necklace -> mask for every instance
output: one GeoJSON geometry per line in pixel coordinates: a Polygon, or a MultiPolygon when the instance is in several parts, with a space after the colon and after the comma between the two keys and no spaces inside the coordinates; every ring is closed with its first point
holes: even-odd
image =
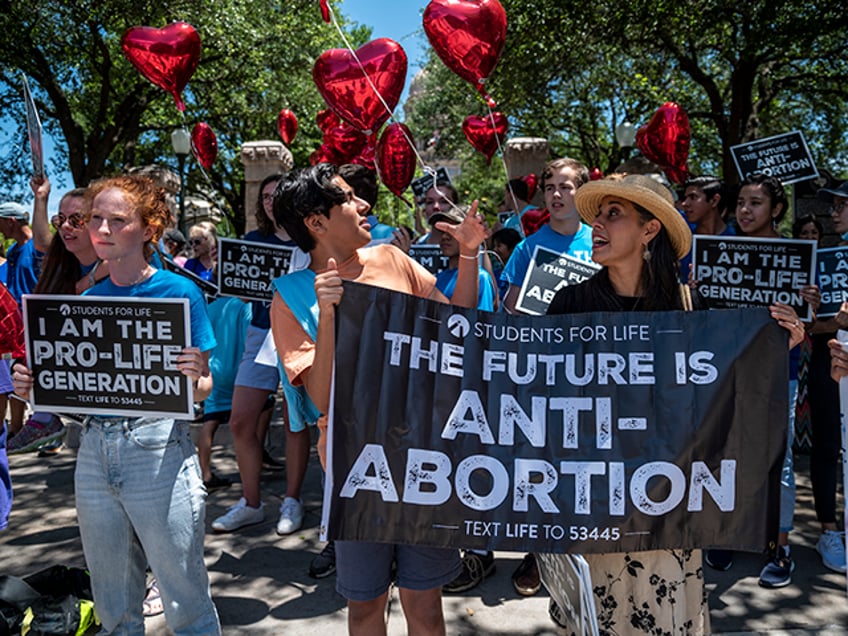
{"type": "Polygon", "coordinates": [[[138,284],[142,282],[148,278],[152,273],[152,269],[148,264],[138,277],[124,286],[133,286],[138,284]]]}

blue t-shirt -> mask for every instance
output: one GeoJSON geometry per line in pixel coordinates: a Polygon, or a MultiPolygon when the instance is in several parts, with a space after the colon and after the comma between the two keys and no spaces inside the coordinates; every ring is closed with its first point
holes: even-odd
{"type": "Polygon", "coordinates": [[[14,243],[7,253],[7,287],[20,306],[22,295],[31,293],[35,287],[41,270],[41,262],[45,254],[35,249],[34,240],[29,240],[22,244],[14,243]]]}
{"type": "MultiPolygon", "coordinates": [[[[252,316],[251,325],[266,330],[270,329],[270,302],[252,301],[252,316]]],[[[269,235],[265,234],[258,230],[254,230],[245,234],[241,239],[245,241],[289,247],[296,247],[296,243],[292,240],[284,241],[274,234],[269,235]]]]}
{"type": "MultiPolygon", "coordinates": [[[[486,311],[494,311],[494,284],[490,275],[485,269],[479,268],[478,272],[479,276],[478,285],[478,303],[477,308],[486,311]]],[[[449,300],[454,293],[458,275],[458,268],[444,270],[436,275],[436,286],[449,300]]]]}
{"type": "Polygon", "coordinates": [[[190,315],[191,345],[198,348],[203,352],[212,350],[216,345],[215,335],[207,314],[206,303],[203,294],[195,284],[186,278],[173,273],[157,269],[153,275],[140,283],[130,286],[117,286],[107,277],[92,287],[84,291],[82,295],[128,297],[169,298],[187,298],[190,302],[190,315]]]}
{"type": "Polygon", "coordinates": [[[199,259],[191,258],[186,261],[183,267],[196,275],[203,280],[208,281],[213,281],[214,266],[208,269],[205,267],[199,259]]]}
{"type": "Polygon", "coordinates": [[[543,225],[538,231],[519,243],[514,250],[501,275],[501,281],[521,288],[533,257],[537,245],[591,263],[592,247],[592,230],[588,225],[581,223],[579,228],[575,234],[569,235],[560,234],[552,230],[548,224],[543,225]]]}
{"type": "Polygon", "coordinates": [[[247,329],[252,317],[252,305],[237,298],[220,297],[207,306],[207,312],[218,344],[211,352],[209,363],[211,374],[213,378],[213,389],[210,395],[204,402],[204,413],[209,414],[231,410],[234,384],[244,349],[247,329]]]}

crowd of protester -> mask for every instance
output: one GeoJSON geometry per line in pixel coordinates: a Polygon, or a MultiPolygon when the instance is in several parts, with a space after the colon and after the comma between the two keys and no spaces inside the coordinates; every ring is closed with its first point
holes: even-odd
{"type": "MultiPolygon", "coordinates": [[[[266,520],[260,487],[262,468],[285,470],[286,484],[275,532],[290,535],[304,525],[302,491],[315,427],[319,460],[325,466],[334,332],[334,307],[342,297],[342,280],[358,281],[460,306],[513,314],[537,245],[601,267],[586,282],[561,288],[549,305],[548,314],[709,309],[691,269],[692,234],[780,239],[780,221],[791,212],[783,185],[773,177],[754,175],[732,189],[714,176],[692,177],[676,190],[660,175],[616,175],[590,182],[588,168],[572,158],[548,162],[540,176],[541,195],[534,198],[525,179],[511,179],[505,187],[500,220],[491,232],[475,201],[466,205],[450,181],[434,178],[418,201],[417,233],[380,222],[376,175],[364,166],[321,164],[285,175],[271,174],[261,183],[254,209],[256,228],[242,237],[245,241],[293,248],[290,272],[276,281],[272,303],[220,297],[209,301],[190,279],[165,270],[180,266],[205,281],[216,281],[217,226],[205,220],[180,233],[162,191],[148,177],[124,176],[105,179],[63,195],[56,215],[48,221],[49,180],[33,179],[32,224],[29,209],[12,202],[0,204],[0,231],[9,242],[0,280],[18,304],[24,294],[58,294],[189,299],[192,341],[178,357],[178,369],[193,381],[200,428],[195,449],[187,422],[170,418],[33,413],[23,421],[33,376],[24,361],[0,365],[4,418],[0,441],[9,454],[60,450],[66,422],[76,418],[83,427],[75,478],[79,524],[98,614],[107,633],[143,633],[144,616],[162,612],[175,634],[215,634],[221,631],[203,559],[205,494],[234,485],[213,469],[215,430],[226,423],[232,432],[241,492],[226,513],[210,522],[213,532],[230,533],[266,520]],[[275,460],[264,445],[277,400],[282,398],[286,461],[275,460]],[[412,245],[439,245],[448,267],[434,275],[408,256],[412,245]],[[280,365],[262,364],[256,356],[272,340],[280,365]],[[304,294],[315,311],[312,325],[299,308],[304,294]]],[[[811,479],[821,533],[816,547],[826,568],[845,573],[844,530],[838,529],[836,503],[840,439],[837,382],[848,373],[848,355],[834,339],[837,329],[848,327],[848,302],[834,318],[814,318],[822,296],[816,284],[797,290],[813,309],[813,320],[804,322],[787,304],[771,304],[770,314],[786,332],[789,346],[788,425],[776,543],[758,579],[768,589],[790,585],[794,566],[789,538],[795,511],[793,445],[800,344],[811,350],[807,382],[812,426],[811,479]]],[[[345,541],[327,543],[310,564],[309,574],[317,579],[336,574],[336,588],[348,601],[350,634],[385,634],[384,609],[391,584],[397,584],[410,633],[443,633],[442,593],[468,592],[496,571],[493,552],[345,541]]],[[[638,556],[649,576],[616,578],[616,586],[595,588],[595,604],[616,609],[606,617],[609,625],[626,624],[637,607],[654,627],[689,624],[691,633],[710,633],[701,563],[722,571],[733,567],[732,551],[652,550],[638,556]],[[656,593],[651,574],[669,584],[674,599],[656,593]]],[[[527,553],[511,576],[516,593],[531,597],[542,587],[538,559],[527,553]]],[[[827,202],[836,233],[848,233],[848,182],[818,193],[827,202]]],[[[594,580],[622,571],[631,554],[586,555],[594,580]]],[[[821,241],[825,230],[814,216],[801,216],[791,225],[793,238],[821,241]]],[[[12,490],[0,497],[0,529],[8,518],[12,490]]],[[[551,600],[550,617],[567,628],[561,610],[551,600]]],[[[8,467],[0,460],[2,484],[8,484],[8,467]]]]}

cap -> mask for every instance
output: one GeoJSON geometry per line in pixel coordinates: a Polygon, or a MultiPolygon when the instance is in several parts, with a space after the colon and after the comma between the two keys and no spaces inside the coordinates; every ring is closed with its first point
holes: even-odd
{"type": "Polygon", "coordinates": [[[443,211],[437,212],[430,216],[428,221],[431,226],[435,226],[435,223],[439,221],[444,221],[453,224],[458,224],[462,223],[466,216],[469,209],[468,206],[456,206],[443,211]]]}
{"type": "Polygon", "coordinates": [[[29,217],[28,209],[18,203],[12,202],[8,202],[0,204],[0,218],[10,218],[27,221],[29,217]]]}
{"type": "Polygon", "coordinates": [[[818,194],[819,199],[821,199],[830,202],[834,196],[848,198],[848,181],[845,181],[837,187],[833,189],[827,189],[823,188],[819,189],[818,194]]]}

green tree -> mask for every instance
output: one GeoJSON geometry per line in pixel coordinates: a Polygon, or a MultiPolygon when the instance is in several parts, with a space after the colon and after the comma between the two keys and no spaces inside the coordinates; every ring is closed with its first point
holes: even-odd
{"type": "MultiPolygon", "coordinates": [[[[0,29],[15,34],[0,51],[0,106],[21,113],[20,72],[29,76],[47,132],[65,143],[56,159],[67,166],[76,185],[84,185],[97,177],[133,165],[172,162],[169,133],[176,127],[206,121],[216,133],[220,156],[209,171],[192,170],[189,184],[197,190],[213,189],[228,202],[228,213],[237,229],[244,228],[243,171],[238,155],[242,142],[255,139],[277,139],[276,118],[281,107],[291,108],[299,117],[299,133],[291,149],[300,165],[321,142],[314,116],[324,105],[310,77],[313,61],[325,49],[341,46],[337,32],[322,21],[315,0],[291,0],[271,3],[266,0],[219,0],[211,4],[187,0],[80,0],[72,3],[59,0],[0,1],[0,29]],[[184,117],[176,110],[172,97],[143,78],[127,61],[120,50],[120,37],[129,27],[141,25],[160,27],[178,19],[190,23],[202,37],[202,51],[199,65],[183,96],[187,105],[184,117]]],[[[25,173],[18,148],[7,153],[2,180],[8,184],[25,173]]],[[[347,26],[348,34],[357,44],[367,40],[368,30],[347,26]]]]}
{"type": "MultiPolygon", "coordinates": [[[[510,118],[513,134],[548,136],[555,155],[574,155],[590,165],[607,168],[618,163],[613,129],[625,119],[642,125],[665,100],[682,104],[691,118],[693,138],[689,165],[694,172],[719,171],[732,181],[737,177],[728,148],[751,139],[801,129],[806,135],[819,164],[840,171],[848,159],[848,40],[844,35],[844,5],[833,0],[813,4],[796,0],[753,0],[743,3],[720,0],[681,3],[670,0],[636,0],[627,4],[608,0],[579,5],[558,2],[526,3],[519,0],[502,0],[509,22],[507,42],[500,62],[486,86],[510,118]]],[[[462,136],[455,137],[456,121],[484,107],[466,82],[445,80],[448,73],[434,57],[427,67],[425,91],[411,110],[409,119],[418,135],[438,118],[451,123],[442,130],[445,154],[461,148],[462,136]]]]}

